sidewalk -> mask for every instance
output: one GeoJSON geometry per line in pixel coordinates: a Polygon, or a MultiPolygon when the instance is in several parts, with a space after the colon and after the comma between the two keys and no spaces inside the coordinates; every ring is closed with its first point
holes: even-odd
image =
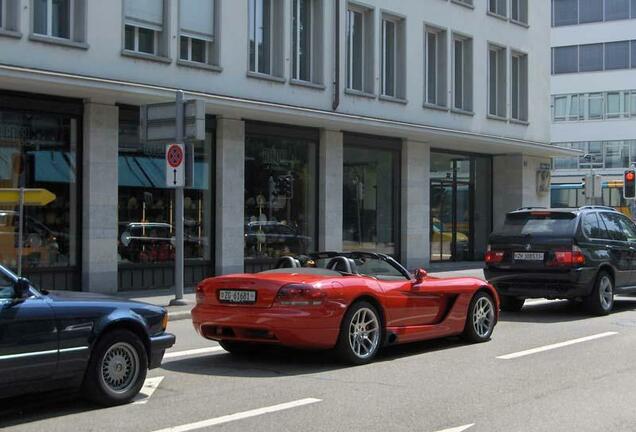
{"type": "MultiPolygon", "coordinates": [[[[165,307],[168,311],[170,321],[190,319],[191,313],[191,309],[196,305],[195,295],[192,289],[186,289],[184,296],[187,305],[181,306],[170,306],[170,300],[174,299],[174,294],[171,290],[149,291],[137,291],[121,293],[118,296],[165,307]]],[[[430,266],[430,275],[437,277],[475,277],[483,279],[482,263],[450,263],[446,264],[434,264],[430,266]]]]}

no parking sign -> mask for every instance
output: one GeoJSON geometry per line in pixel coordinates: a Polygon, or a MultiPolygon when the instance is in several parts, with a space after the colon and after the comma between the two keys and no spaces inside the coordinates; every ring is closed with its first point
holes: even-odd
{"type": "Polygon", "coordinates": [[[168,144],[166,147],[165,157],[166,165],[166,186],[172,188],[185,187],[185,149],[183,144],[168,144]]]}

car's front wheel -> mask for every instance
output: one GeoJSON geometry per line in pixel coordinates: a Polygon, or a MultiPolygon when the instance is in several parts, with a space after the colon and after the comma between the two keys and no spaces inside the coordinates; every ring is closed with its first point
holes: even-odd
{"type": "Polygon", "coordinates": [[[144,383],[147,374],[148,362],[147,354],[144,345],[137,335],[127,330],[122,329],[108,332],[98,340],[91,357],[83,384],[83,390],[87,398],[101,405],[112,406],[128,403],[138,394],[144,383]]]}
{"type": "Polygon", "coordinates": [[[377,354],[380,348],[383,333],[381,317],[375,306],[368,302],[364,301],[359,301],[351,306],[345,315],[342,322],[341,329],[336,349],[339,356],[345,362],[357,365],[365,364],[371,362],[377,354]]]}
{"type": "Polygon", "coordinates": [[[471,342],[480,343],[489,340],[493,332],[496,322],[496,317],[495,304],[491,296],[485,292],[479,291],[472,299],[468,309],[468,314],[464,330],[464,337],[471,342]]]}
{"type": "Polygon", "coordinates": [[[614,304],[614,281],[610,274],[602,270],[598,275],[593,289],[591,295],[583,299],[587,310],[596,315],[607,315],[612,311],[614,304]]]}

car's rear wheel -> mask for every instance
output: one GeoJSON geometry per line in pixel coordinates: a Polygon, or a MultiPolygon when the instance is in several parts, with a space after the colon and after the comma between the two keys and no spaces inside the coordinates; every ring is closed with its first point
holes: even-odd
{"type": "Polygon", "coordinates": [[[500,296],[501,306],[501,310],[507,312],[520,312],[524,306],[525,300],[524,298],[515,297],[509,296],[500,296]]]}
{"type": "Polygon", "coordinates": [[[593,289],[591,295],[585,298],[584,299],[584,303],[588,311],[596,315],[607,315],[612,311],[614,304],[614,281],[610,274],[602,270],[598,275],[593,289]]]}
{"type": "Polygon", "coordinates": [[[341,329],[336,349],[337,353],[342,360],[348,363],[358,365],[370,363],[376,356],[380,348],[383,332],[381,316],[375,306],[368,302],[364,301],[359,301],[351,306],[345,315],[342,322],[341,329]]]}
{"type": "Polygon", "coordinates": [[[464,337],[471,342],[479,343],[487,341],[490,339],[496,323],[496,318],[495,303],[490,295],[480,290],[472,299],[468,309],[468,313],[464,330],[464,337]]]}
{"type": "Polygon", "coordinates": [[[234,355],[246,355],[254,353],[257,349],[257,345],[249,343],[234,341],[224,340],[219,342],[220,346],[226,351],[234,355]]]}
{"type": "Polygon", "coordinates": [[[101,405],[112,406],[128,403],[138,394],[144,383],[147,374],[148,362],[146,350],[142,342],[136,334],[124,329],[108,332],[99,339],[93,351],[83,384],[83,391],[87,398],[101,405]]]}

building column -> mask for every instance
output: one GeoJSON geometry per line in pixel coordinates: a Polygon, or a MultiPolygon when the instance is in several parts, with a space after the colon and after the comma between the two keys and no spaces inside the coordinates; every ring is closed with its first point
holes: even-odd
{"type": "Polygon", "coordinates": [[[493,161],[493,228],[497,229],[502,225],[507,212],[523,207],[550,207],[550,193],[537,191],[538,171],[550,169],[550,158],[528,156],[520,154],[513,155],[502,155],[494,156],[493,161]]]}
{"type": "Polygon", "coordinates": [[[219,275],[235,273],[242,273],[244,269],[244,216],[245,125],[244,121],[230,118],[217,118],[216,163],[216,224],[215,247],[215,273],[219,275]]]}
{"type": "Polygon", "coordinates": [[[405,139],[402,146],[401,173],[401,261],[408,270],[414,270],[428,265],[430,261],[430,144],[405,139]]]}
{"type": "Polygon", "coordinates": [[[320,133],[319,156],[319,195],[318,199],[319,217],[318,227],[319,235],[317,245],[318,251],[341,251],[343,238],[343,132],[322,129],[320,133]]]}
{"type": "Polygon", "coordinates": [[[82,173],[83,180],[82,191],[82,290],[103,293],[116,293],[118,288],[117,228],[118,216],[118,126],[119,115],[117,106],[96,103],[87,101],[84,106],[83,128],[84,134],[82,173]]]}

